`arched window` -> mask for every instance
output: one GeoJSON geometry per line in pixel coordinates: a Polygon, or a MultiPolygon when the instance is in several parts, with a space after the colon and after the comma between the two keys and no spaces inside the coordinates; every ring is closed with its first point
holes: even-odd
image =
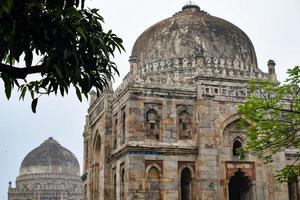
{"type": "Polygon", "coordinates": [[[148,111],[146,115],[146,138],[150,139],[159,140],[159,123],[160,123],[158,114],[157,113],[154,109],[152,109],[148,111]]]}
{"type": "Polygon", "coordinates": [[[125,200],[125,171],[123,167],[121,170],[121,175],[120,186],[121,184],[120,190],[120,194],[121,200],[125,200]]]}
{"type": "Polygon", "coordinates": [[[95,160],[100,160],[98,159],[100,155],[101,145],[101,140],[100,135],[97,134],[96,138],[95,139],[94,146],[95,160]]]}
{"type": "Polygon", "coordinates": [[[88,161],[89,157],[88,153],[89,155],[88,146],[88,141],[85,141],[84,144],[84,170],[87,170],[88,166],[88,161]]]}
{"type": "Polygon", "coordinates": [[[192,182],[191,173],[190,171],[187,167],[183,169],[181,173],[181,182],[180,180],[181,188],[181,200],[191,200],[192,198],[192,182]]]}
{"type": "Polygon", "coordinates": [[[159,174],[159,170],[155,167],[151,167],[148,172],[148,176],[147,176],[149,180],[158,180],[160,176],[159,174]]]}
{"type": "Polygon", "coordinates": [[[116,149],[117,145],[117,135],[118,125],[118,121],[116,118],[115,120],[113,132],[113,149],[116,149]]]}
{"type": "Polygon", "coordinates": [[[94,157],[93,172],[94,176],[92,177],[94,178],[93,183],[93,195],[92,195],[94,199],[98,199],[99,195],[99,167],[100,163],[101,145],[101,140],[100,136],[97,130],[96,135],[94,142],[94,157]]]}
{"type": "Polygon", "coordinates": [[[235,140],[233,144],[232,151],[233,156],[239,156],[239,151],[238,153],[239,148],[243,147],[242,146],[242,144],[239,140],[235,140]]]}
{"type": "Polygon", "coordinates": [[[179,138],[180,140],[191,139],[192,127],[192,118],[190,114],[188,112],[184,110],[185,111],[180,112],[178,117],[179,131],[179,138]]]}
{"type": "Polygon", "coordinates": [[[158,169],[154,166],[153,166],[148,170],[147,179],[147,185],[147,199],[154,200],[160,199],[160,173],[158,169]]]}
{"type": "Polygon", "coordinates": [[[121,142],[119,143],[124,144],[125,140],[126,128],[126,114],[124,109],[122,109],[122,133],[121,142]]]}
{"type": "Polygon", "coordinates": [[[87,185],[85,183],[84,188],[84,200],[88,199],[87,198],[87,185]]]}
{"type": "Polygon", "coordinates": [[[113,181],[113,199],[116,199],[117,195],[117,194],[116,185],[117,187],[116,180],[116,174],[114,170],[113,181]]]}
{"type": "Polygon", "coordinates": [[[239,155],[238,149],[242,147],[247,137],[247,132],[246,134],[247,129],[250,124],[249,123],[240,121],[243,120],[237,117],[239,116],[232,116],[233,119],[236,119],[232,121],[231,122],[232,118],[227,119],[223,124],[227,124],[224,128],[222,135],[222,147],[224,151],[223,151],[226,155],[233,156],[232,159],[236,159],[239,155]],[[226,122],[230,120],[230,124],[226,122]]]}

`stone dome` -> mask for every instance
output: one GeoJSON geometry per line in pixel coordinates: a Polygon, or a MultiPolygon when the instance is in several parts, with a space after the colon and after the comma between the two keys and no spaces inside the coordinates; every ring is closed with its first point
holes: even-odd
{"type": "Polygon", "coordinates": [[[80,176],[80,170],[78,161],[74,154],[67,149],[61,146],[57,141],[51,137],[43,142],[40,146],[36,148],[26,155],[26,156],[23,160],[19,171],[20,175],[41,174],[62,174],[80,176]]]}
{"type": "Polygon", "coordinates": [[[182,10],[171,17],[157,23],[149,28],[143,33],[139,37],[136,41],[132,50],[131,59],[137,63],[137,73],[142,74],[146,74],[152,71],[158,72],[174,68],[178,65],[192,66],[197,60],[202,59],[202,65],[200,62],[196,63],[199,67],[218,66],[225,68],[237,68],[248,72],[257,71],[257,60],[254,48],[251,41],[243,31],[228,21],[210,15],[203,11],[197,5],[185,5],[182,10]]]}

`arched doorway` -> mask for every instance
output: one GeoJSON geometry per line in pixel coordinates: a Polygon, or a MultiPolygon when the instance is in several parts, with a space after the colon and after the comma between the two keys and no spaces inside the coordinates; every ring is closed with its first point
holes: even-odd
{"type": "Polygon", "coordinates": [[[180,185],[181,183],[181,200],[191,200],[192,194],[192,184],[191,173],[189,169],[188,168],[184,168],[182,171],[181,176],[181,180],[180,185]]]}
{"type": "Polygon", "coordinates": [[[251,200],[252,198],[251,182],[244,174],[241,170],[239,170],[230,178],[229,185],[229,200],[251,200]]]}

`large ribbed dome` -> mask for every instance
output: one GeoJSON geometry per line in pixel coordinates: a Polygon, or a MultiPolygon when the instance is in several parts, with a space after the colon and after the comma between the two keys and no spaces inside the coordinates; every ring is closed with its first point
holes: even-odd
{"type": "Polygon", "coordinates": [[[185,5],[182,10],[173,16],[158,23],[147,29],[136,41],[132,51],[132,57],[137,63],[137,72],[141,74],[146,74],[154,71],[158,72],[174,68],[179,65],[184,67],[193,65],[193,62],[199,58],[203,59],[203,67],[214,67],[238,69],[244,71],[257,71],[257,61],[255,51],[251,41],[245,33],[236,26],[227,21],[210,15],[203,11],[197,5],[185,5]]]}
{"type": "Polygon", "coordinates": [[[45,141],[38,147],[31,151],[24,159],[21,165],[20,170],[20,175],[37,174],[46,174],[50,173],[55,174],[66,174],[79,176],[80,170],[78,161],[74,154],[67,149],[61,146],[57,141],[50,137],[50,138],[45,141]]]}

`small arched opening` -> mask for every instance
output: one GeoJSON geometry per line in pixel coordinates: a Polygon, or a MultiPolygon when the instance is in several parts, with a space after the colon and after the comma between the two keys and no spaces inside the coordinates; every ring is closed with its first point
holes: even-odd
{"type": "Polygon", "coordinates": [[[116,149],[117,145],[117,138],[118,130],[117,132],[118,128],[118,121],[119,120],[115,119],[113,131],[113,149],[116,149]]]}
{"type": "Polygon", "coordinates": [[[121,200],[125,200],[125,171],[124,167],[121,171],[121,179],[120,183],[121,185],[120,190],[121,196],[120,194],[121,200]]]}
{"type": "Polygon", "coordinates": [[[182,140],[186,140],[191,139],[192,127],[192,116],[185,110],[184,110],[180,112],[178,117],[179,131],[179,139],[182,140]]]}
{"type": "Polygon", "coordinates": [[[190,170],[187,167],[183,169],[181,173],[180,187],[181,189],[181,200],[191,200],[192,198],[192,178],[190,170]]]}
{"type": "Polygon", "coordinates": [[[96,162],[99,161],[100,154],[101,148],[101,140],[100,135],[97,134],[96,139],[95,137],[94,148],[94,159],[96,162]]]}
{"type": "Polygon", "coordinates": [[[85,200],[89,199],[87,197],[87,185],[85,183],[84,188],[84,200],[85,200]]]}
{"type": "Polygon", "coordinates": [[[239,150],[242,146],[242,142],[237,139],[236,139],[233,144],[232,151],[232,155],[235,156],[239,156],[239,150]]]}
{"type": "Polygon", "coordinates": [[[124,109],[122,112],[122,135],[120,143],[123,144],[125,143],[126,127],[126,114],[124,109]]]}
{"type": "Polygon", "coordinates": [[[160,173],[158,169],[154,166],[153,166],[148,170],[147,179],[147,195],[147,199],[154,200],[159,200],[160,198],[160,173]]]}
{"type": "Polygon", "coordinates": [[[148,111],[146,115],[146,138],[148,139],[159,140],[159,133],[160,123],[158,113],[153,109],[152,109],[148,111]]]}
{"type": "Polygon", "coordinates": [[[98,199],[99,195],[99,167],[100,163],[101,147],[101,138],[97,130],[96,135],[94,142],[94,148],[93,146],[94,152],[94,158],[93,171],[94,177],[93,184],[93,195],[94,199],[98,199]]]}
{"type": "Polygon", "coordinates": [[[88,168],[89,153],[89,145],[88,141],[85,141],[84,144],[84,170],[87,170],[88,168]]]}
{"type": "Polygon", "coordinates": [[[117,187],[116,189],[117,185],[116,178],[116,173],[114,170],[113,175],[113,199],[116,199],[117,195],[117,187]]]}

